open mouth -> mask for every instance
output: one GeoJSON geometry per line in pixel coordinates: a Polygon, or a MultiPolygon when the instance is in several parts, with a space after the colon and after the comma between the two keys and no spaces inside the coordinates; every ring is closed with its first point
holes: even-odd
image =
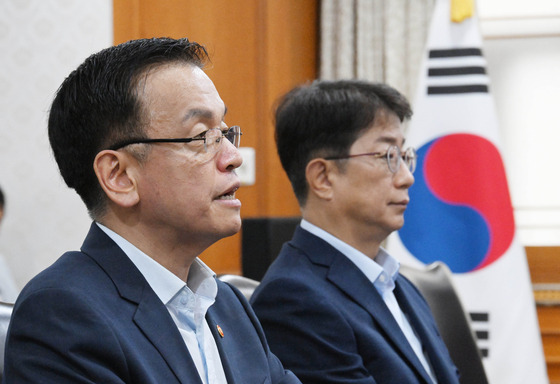
{"type": "Polygon", "coordinates": [[[235,199],[235,193],[238,189],[238,187],[236,187],[217,198],[220,200],[231,200],[235,199]]]}

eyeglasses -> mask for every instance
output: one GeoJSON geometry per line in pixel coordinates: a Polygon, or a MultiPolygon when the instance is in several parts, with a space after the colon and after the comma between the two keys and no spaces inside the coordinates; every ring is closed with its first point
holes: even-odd
{"type": "Polygon", "coordinates": [[[330,157],[326,157],[325,160],[337,160],[365,156],[371,156],[375,158],[385,158],[390,171],[394,174],[400,169],[401,161],[403,161],[407,168],[411,173],[415,171],[417,160],[417,155],[415,149],[411,147],[402,152],[398,146],[390,146],[385,153],[380,152],[356,154],[337,157],[336,156],[330,157]]]}
{"type": "Polygon", "coordinates": [[[191,138],[171,138],[151,139],[147,138],[129,139],[118,142],[107,149],[117,150],[129,145],[136,144],[170,143],[188,143],[194,141],[204,141],[204,152],[210,154],[218,152],[223,136],[237,148],[239,148],[240,142],[241,130],[239,126],[233,126],[225,130],[222,130],[218,128],[211,128],[191,138]]]}

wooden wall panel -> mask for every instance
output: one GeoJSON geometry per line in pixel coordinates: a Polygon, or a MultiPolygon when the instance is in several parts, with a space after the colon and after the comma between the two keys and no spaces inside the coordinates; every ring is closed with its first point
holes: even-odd
{"type": "Polygon", "coordinates": [[[266,192],[267,198],[262,202],[266,205],[262,211],[268,216],[299,216],[300,212],[288,180],[281,167],[276,151],[273,126],[273,107],[280,96],[297,84],[314,79],[317,75],[318,37],[318,9],[315,1],[293,1],[265,1],[266,8],[262,17],[264,29],[262,35],[269,37],[264,40],[262,50],[265,54],[266,60],[264,70],[261,76],[265,96],[261,110],[264,115],[260,118],[268,127],[264,133],[261,149],[267,152],[267,156],[263,156],[264,164],[257,171],[258,178],[267,182],[262,187],[266,192]]]}
{"type": "Polygon", "coordinates": [[[549,379],[551,384],[560,384],[560,247],[556,246],[532,246],[526,248],[527,258],[537,306],[537,312],[549,379]]]}
{"type": "Polygon", "coordinates": [[[547,246],[539,247],[535,246],[525,247],[530,270],[531,278],[533,284],[542,283],[553,283],[560,284],[560,247],[547,246]]]}
{"type": "MultiPolygon", "coordinates": [[[[242,202],[242,217],[299,216],[299,209],[288,181],[277,158],[274,140],[272,106],[279,96],[297,84],[314,79],[317,74],[317,46],[318,0],[169,0],[163,1],[141,0],[114,0],[114,44],[132,39],[158,36],[185,37],[205,45],[210,54],[212,62],[207,71],[228,108],[227,124],[239,124],[243,128],[242,146],[256,148],[256,185],[241,188],[238,194],[242,202]]],[[[201,257],[218,273],[240,273],[240,234],[219,242],[207,250],[201,257]]]]}

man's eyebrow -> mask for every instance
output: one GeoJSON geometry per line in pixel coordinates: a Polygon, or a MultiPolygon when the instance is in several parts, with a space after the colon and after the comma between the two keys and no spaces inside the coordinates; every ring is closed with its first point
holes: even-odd
{"type": "MultiPolygon", "coordinates": [[[[201,117],[205,119],[210,119],[208,120],[215,118],[215,114],[210,110],[206,109],[196,108],[188,111],[184,118],[184,121],[190,120],[190,119],[198,117],[201,117]]],[[[224,107],[224,113],[222,117],[222,121],[224,119],[227,112],[227,107],[224,107]]]]}
{"type": "MultiPolygon", "coordinates": [[[[390,136],[380,136],[376,142],[385,143],[393,145],[398,145],[400,140],[401,139],[396,137],[390,136]]],[[[399,144],[402,146],[404,146],[406,139],[402,139],[402,143],[399,144]]]]}

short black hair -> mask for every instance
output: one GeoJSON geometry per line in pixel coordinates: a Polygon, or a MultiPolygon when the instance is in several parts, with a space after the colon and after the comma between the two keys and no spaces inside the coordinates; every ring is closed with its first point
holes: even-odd
{"type": "Polygon", "coordinates": [[[204,47],[187,39],[154,38],[134,40],[105,49],[89,57],[66,78],[58,90],[51,107],[48,122],[48,131],[50,143],[62,177],[68,186],[75,189],[84,202],[93,219],[103,213],[106,206],[106,197],[98,182],[93,167],[93,162],[97,153],[116,141],[132,137],[144,137],[146,124],[137,88],[142,76],[150,69],[165,64],[189,64],[202,68],[209,59],[204,47]]]}
{"type": "Polygon", "coordinates": [[[307,163],[315,157],[344,156],[348,154],[351,146],[358,139],[362,133],[374,123],[379,111],[384,111],[396,114],[401,122],[411,117],[412,113],[411,106],[405,97],[395,89],[385,84],[356,80],[341,80],[337,81],[318,80],[295,88],[281,98],[277,107],[275,117],[276,122],[275,133],[278,155],[300,205],[304,206],[307,198],[308,188],[305,174],[307,163]]]}

